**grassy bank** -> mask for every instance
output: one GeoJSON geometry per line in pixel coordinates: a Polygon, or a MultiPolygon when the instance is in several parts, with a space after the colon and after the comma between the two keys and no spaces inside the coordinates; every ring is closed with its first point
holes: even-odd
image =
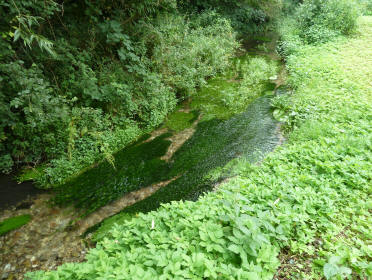
{"type": "Polygon", "coordinates": [[[325,278],[331,279],[366,279],[372,275],[371,233],[369,227],[371,223],[371,170],[372,62],[372,17],[364,17],[359,21],[358,34],[348,39],[342,38],[320,46],[304,46],[289,57],[287,63],[290,76],[289,84],[296,90],[294,94],[286,98],[281,97],[273,103],[282,111],[282,118],[288,128],[294,128],[287,143],[266,158],[259,167],[243,162],[234,166],[237,177],[220,187],[219,191],[207,195],[196,202],[176,202],[164,205],[156,211],[129,219],[118,220],[118,225],[106,232],[105,236],[89,254],[85,263],[63,265],[56,271],[30,274],[27,279],[240,279],[318,279],[325,278]]]}

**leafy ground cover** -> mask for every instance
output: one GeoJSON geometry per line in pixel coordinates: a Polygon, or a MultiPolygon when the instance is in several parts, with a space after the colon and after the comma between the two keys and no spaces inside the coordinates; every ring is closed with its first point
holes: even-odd
{"type": "Polygon", "coordinates": [[[31,220],[31,216],[29,215],[19,215],[21,216],[12,217],[0,222],[0,236],[5,234],[10,231],[17,229],[26,224],[31,220]]]}
{"type": "Polygon", "coordinates": [[[363,17],[359,23],[359,34],[348,40],[342,39],[319,46],[304,46],[287,59],[291,87],[295,87],[295,93],[286,101],[277,102],[286,113],[285,124],[294,129],[287,143],[266,158],[259,167],[243,161],[235,165],[235,170],[239,175],[220,187],[218,191],[207,195],[195,202],[175,202],[163,205],[156,211],[116,220],[117,224],[103,234],[95,249],[90,250],[85,263],[63,265],[56,271],[31,273],[25,279],[242,279],[335,279],[367,279],[372,276],[371,223],[371,177],[372,163],[371,140],[372,50],[372,17],[363,17]]]}

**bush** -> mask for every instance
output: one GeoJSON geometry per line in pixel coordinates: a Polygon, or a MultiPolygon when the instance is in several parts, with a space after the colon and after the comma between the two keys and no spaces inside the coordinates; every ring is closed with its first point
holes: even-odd
{"type": "Polygon", "coordinates": [[[179,15],[175,9],[177,1],[129,1],[125,4],[108,1],[79,2],[69,3],[63,6],[63,19],[60,14],[62,7],[54,1],[7,1],[0,5],[0,12],[8,16],[0,18],[0,33],[3,39],[0,43],[0,115],[2,119],[0,126],[0,169],[7,172],[14,167],[24,165],[37,165],[46,161],[46,173],[38,179],[40,184],[47,187],[64,182],[75,173],[104,158],[111,160],[113,153],[133,141],[140,135],[160,125],[180,100],[204,83],[206,79],[225,69],[238,45],[230,22],[213,12],[206,12],[199,15],[179,15]],[[77,14],[77,9],[85,12],[77,14]]]}
{"type": "Polygon", "coordinates": [[[201,14],[192,17],[188,20],[181,16],[170,15],[163,15],[155,20],[152,24],[147,23],[139,28],[143,31],[144,42],[152,54],[151,59],[156,71],[162,74],[164,82],[183,96],[189,95],[198,87],[205,84],[205,78],[211,77],[224,70],[229,65],[230,60],[238,46],[234,32],[228,20],[223,18],[214,12],[205,12],[201,14]]]}
{"type": "Polygon", "coordinates": [[[372,0],[358,0],[358,1],[361,6],[363,14],[368,15],[372,15],[372,0]]]}
{"type": "Polygon", "coordinates": [[[315,44],[324,43],[333,39],[338,36],[352,34],[355,30],[359,13],[359,7],[356,1],[352,1],[344,0],[340,1],[332,0],[306,0],[302,2],[289,0],[285,2],[284,14],[278,25],[278,30],[281,38],[277,48],[278,52],[286,59],[307,44],[315,44]]]}
{"type": "Polygon", "coordinates": [[[36,164],[47,157],[60,157],[67,139],[67,128],[69,120],[70,109],[68,105],[68,100],[56,94],[53,88],[45,78],[40,68],[33,63],[29,68],[25,66],[23,61],[16,61],[14,62],[0,64],[1,83],[0,86],[0,99],[2,100],[1,113],[2,117],[1,128],[5,135],[2,139],[1,153],[10,153],[13,159],[16,163],[25,162],[36,164]]]}
{"type": "Polygon", "coordinates": [[[280,12],[281,4],[281,0],[239,0],[235,1],[223,0],[206,0],[202,1],[198,0],[179,0],[179,6],[187,11],[198,12],[209,10],[215,10],[222,16],[230,21],[232,26],[240,35],[247,34],[261,33],[267,31],[271,21],[275,20],[275,18],[280,12]]]}
{"type": "Polygon", "coordinates": [[[280,55],[284,58],[286,58],[300,49],[304,42],[300,35],[300,31],[296,23],[295,19],[291,17],[286,17],[288,18],[283,19],[278,27],[278,30],[281,38],[277,46],[277,50],[280,55]]]}
{"type": "Polygon", "coordinates": [[[305,39],[309,43],[320,43],[328,41],[338,35],[346,35],[352,33],[355,29],[358,16],[358,9],[355,1],[343,0],[305,0],[297,9],[295,13],[295,18],[300,30],[300,36],[305,39]]]}

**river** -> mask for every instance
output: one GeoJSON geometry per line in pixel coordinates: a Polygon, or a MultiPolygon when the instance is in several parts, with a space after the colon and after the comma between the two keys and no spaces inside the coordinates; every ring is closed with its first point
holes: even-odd
{"type": "Polygon", "coordinates": [[[80,236],[86,230],[119,212],[133,213],[154,210],[162,203],[183,199],[195,200],[203,193],[215,190],[221,182],[235,176],[230,167],[238,160],[243,160],[251,163],[258,162],[283,141],[280,131],[280,123],[273,118],[270,103],[275,94],[276,88],[283,83],[285,75],[278,57],[275,53],[275,40],[266,43],[265,47],[261,48],[262,40],[251,40],[244,45],[249,47],[249,52],[238,57],[235,62],[239,64],[255,57],[262,57],[270,63],[275,60],[278,65],[278,72],[275,78],[267,82],[259,94],[253,95],[251,99],[244,99],[246,103],[236,104],[242,108],[238,111],[234,111],[234,106],[229,106],[229,102],[234,102],[235,91],[239,86],[239,75],[231,71],[212,79],[195,94],[180,105],[174,113],[169,116],[164,125],[138,141],[115,154],[114,164],[103,162],[85,172],[63,186],[56,195],[42,194],[29,182],[18,184],[8,176],[0,177],[0,207],[7,209],[0,211],[0,221],[11,216],[26,214],[32,215],[32,221],[21,228],[0,237],[0,270],[4,271],[0,278],[22,279],[23,272],[42,269],[54,269],[62,263],[83,260],[86,252],[93,244],[80,236]],[[61,206],[50,204],[51,199],[61,206]],[[32,197],[22,203],[30,194],[32,197]],[[17,204],[18,208],[8,208],[17,204]]]}

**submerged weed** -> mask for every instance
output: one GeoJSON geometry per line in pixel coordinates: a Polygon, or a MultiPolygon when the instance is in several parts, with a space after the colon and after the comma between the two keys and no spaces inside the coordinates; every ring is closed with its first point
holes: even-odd
{"type": "Polygon", "coordinates": [[[55,200],[58,204],[66,204],[71,203],[89,213],[127,193],[161,181],[165,181],[178,176],[179,178],[143,201],[129,207],[126,212],[147,211],[155,209],[162,203],[183,199],[195,199],[204,192],[210,190],[218,179],[212,180],[207,179],[208,175],[214,169],[225,165],[234,158],[243,156],[252,159],[256,149],[263,153],[271,149],[277,142],[276,135],[276,122],[271,116],[269,96],[257,98],[268,90],[273,90],[274,85],[269,82],[269,78],[274,75],[277,68],[276,64],[263,58],[257,58],[246,55],[235,59],[232,68],[225,74],[213,79],[192,98],[190,104],[186,104],[191,112],[177,111],[171,114],[164,126],[174,132],[178,132],[190,127],[197,117],[197,111],[201,116],[201,122],[197,125],[195,134],[178,150],[168,162],[160,159],[167,151],[170,145],[168,138],[171,133],[160,136],[149,142],[141,142],[142,139],[135,144],[120,151],[109,161],[105,161],[90,169],[60,187],[55,200]]]}
{"type": "Polygon", "coordinates": [[[189,113],[180,111],[176,111],[176,112],[171,113],[168,117],[166,122],[164,126],[175,132],[179,132],[191,126],[194,121],[196,120],[197,116],[197,112],[193,111],[189,113]]]}

